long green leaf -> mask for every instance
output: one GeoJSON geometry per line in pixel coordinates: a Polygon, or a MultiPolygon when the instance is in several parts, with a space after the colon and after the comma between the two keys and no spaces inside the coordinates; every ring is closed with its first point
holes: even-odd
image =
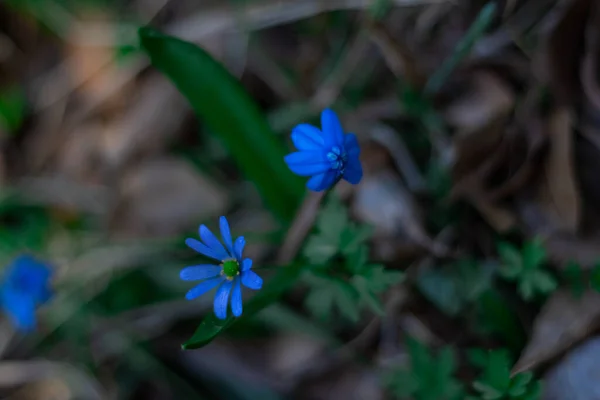
{"type": "Polygon", "coordinates": [[[284,163],[285,149],[273,133],[263,113],[237,80],[218,62],[213,59],[207,52],[193,44],[163,34],[151,28],[145,27],[138,30],[142,48],[149,56],[153,65],[170,79],[188,100],[197,114],[206,125],[222,142],[246,177],[254,183],[266,204],[281,221],[288,222],[292,219],[304,193],[301,179],[293,174],[284,163]]]}
{"type": "MultiPolygon", "coordinates": [[[[248,302],[244,306],[244,311],[241,318],[246,318],[253,315],[278,300],[288,288],[295,284],[304,267],[300,264],[294,264],[287,267],[282,267],[275,277],[272,278],[265,287],[261,290],[248,302]]],[[[211,312],[200,324],[193,335],[187,342],[182,345],[183,349],[187,350],[200,348],[208,344],[218,335],[233,324],[238,319],[230,315],[226,320],[219,320],[211,312]]]]}

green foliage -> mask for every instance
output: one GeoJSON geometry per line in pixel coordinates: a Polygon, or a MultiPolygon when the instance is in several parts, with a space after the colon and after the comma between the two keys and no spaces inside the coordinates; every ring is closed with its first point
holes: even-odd
{"type": "Polygon", "coordinates": [[[574,261],[570,261],[565,267],[561,275],[567,285],[570,289],[574,297],[579,298],[588,290],[591,289],[600,292],[600,263],[595,264],[591,270],[592,271],[584,271],[580,265],[574,261]]]}
{"type": "Polygon", "coordinates": [[[263,113],[237,80],[219,63],[212,58],[207,52],[193,44],[160,33],[150,28],[142,28],[139,32],[142,48],[150,57],[152,64],[172,80],[179,90],[189,101],[196,113],[227,149],[246,177],[254,183],[265,202],[272,212],[284,222],[288,222],[292,219],[304,193],[302,180],[291,172],[284,163],[285,149],[272,132],[263,113]]]}
{"type": "MultiPolygon", "coordinates": [[[[248,318],[275,302],[290,288],[296,283],[302,271],[301,264],[294,264],[289,266],[279,268],[278,273],[264,285],[264,286],[251,300],[243,302],[244,312],[241,318],[248,318]]],[[[187,350],[200,348],[210,343],[216,337],[238,320],[238,319],[230,315],[226,320],[219,320],[212,312],[203,319],[193,335],[189,340],[182,345],[183,349],[187,350]]]]}
{"type": "Polygon", "coordinates": [[[509,243],[504,242],[498,243],[498,252],[503,263],[499,273],[507,279],[517,281],[518,289],[524,300],[532,300],[537,293],[542,294],[546,294],[550,293],[556,289],[558,285],[554,277],[542,268],[546,260],[546,252],[540,240],[535,239],[525,243],[521,251],[509,243]]]}
{"type": "Polygon", "coordinates": [[[453,377],[456,369],[456,359],[453,349],[449,347],[441,348],[436,357],[432,355],[426,346],[413,339],[409,339],[407,343],[410,359],[410,368],[397,368],[385,377],[385,384],[393,395],[399,399],[430,400],[464,400],[464,390],[461,383],[453,377]]]}
{"type": "Polygon", "coordinates": [[[303,254],[314,266],[305,272],[304,280],[312,288],[305,301],[306,308],[319,319],[330,319],[335,308],[343,317],[354,322],[358,320],[361,305],[365,305],[380,316],[385,312],[377,295],[403,279],[403,273],[396,271],[388,271],[381,265],[368,263],[368,249],[365,243],[373,231],[370,227],[358,225],[350,221],[346,209],[333,192],[319,214],[316,223],[317,232],[308,239],[303,254]]]}
{"type": "Polygon", "coordinates": [[[562,275],[567,284],[571,290],[574,297],[579,298],[583,295],[586,289],[586,283],[584,275],[582,270],[580,266],[575,262],[571,261],[567,265],[563,271],[562,275]]]}
{"type": "Polygon", "coordinates": [[[426,297],[443,312],[450,316],[455,316],[467,305],[477,301],[482,294],[492,286],[493,270],[489,265],[479,263],[471,259],[463,259],[454,264],[442,269],[438,268],[434,268],[421,271],[417,279],[417,285],[422,294],[426,297]]]}
{"type": "Polygon", "coordinates": [[[18,88],[13,88],[0,93],[0,128],[11,134],[16,132],[21,126],[25,117],[26,103],[26,99],[22,90],[18,88]]]}
{"type": "Polygon", "coordinates": [[[490,289],[481,295],[475,304],[476,320],[473,327],[478,333],[484,336],[495,336],[502,339],[510,348],[516,351],[520,351],[526,343],[527,336],[523,326],[515,311],[515,305],[510,302],[501,292],[495,289],[490,289]]]}
{"type": "Polygon", "coordinates": [[[600,263],[597,263],[592,270],[590,277],[590,284],[593,289],[599,292],[600,292],[600,263]]]}
{"type": "Polygon", "coordinates": [[[471,356],[473,361],[484,369],[479,379],[473,383],[473,387],[478,393],[478,397],[470,397],[469,400],[534,400],[538,399],[541,393],[541,385],[539,381],[533,380],[533,373],[529,372],[518,374],[512,377],[510,373],[510,359],[507,350],[493,350],[486,354],[479,350],[475,350],[471,356]]]}

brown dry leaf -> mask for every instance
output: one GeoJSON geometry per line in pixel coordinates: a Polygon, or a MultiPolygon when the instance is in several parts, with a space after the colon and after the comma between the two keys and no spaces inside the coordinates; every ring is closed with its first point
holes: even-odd
{"type": "Polygon", "coordinates": [[[375,235],[379,237],[378,243],[385,243],[387,238],[397,243],[399,239],[403,242],[409,241],[426,249],[434,254],[442,256],[448,253],[446,246],[440,245],[430,238],[424,228],[419,209],[411,194],[406,189],[397,175],[388,169],[364,176],[360,184],[356,186],[353,206],[353,210],[358,219],[375,227],[375,235]]]}
{"type": "Polygon", "coordinates": [[[61,379],[45,379],[38,382],[32,383],[19,390],[8,398],[10,400],[69,400],[74,399],[73,394],[67,385],[61,379]]]}
{"type": "Polygon", "coordinates": [[[135,233],[142,235],[170,235],[180,233],[191,226],[197,221],[222,213],[228,207],[228,197],[226,193],[212,182],[198,173],[191,165],[180,159],[174,158],[163,158],[143,163],[128,173],[121,182],[122,196],[120,205],[114,217],[115,228],[120,232],[135,233]]]}
{"type": "Polygon", "coordinates": [[[82,399],[103,399],[107,397],[98,382],[84,371],[77,368],[70,364],[43,360],[33,361],[3,361],[0,365],[0,388],[9,388],[24,384],[28,385],[15,394],[13,398],[18,399],[53,400],[82,399]]]}
{"type": "MultiPolygon", "coordinates": [[[[72,81],[79,85],[80,90],[91,99],[103,97],[107,88],[111,86],[111,82],[117,81],[120,72],[115,62],[115,51],[114,46],[94,46],[77,44],[77,40],[67,40],[68,45],[66,48],[66,61],[72,81]]],[[[73,25],[70,29],[69,37],[76,38],[83,33],[79,30],[87,28],[87,22],[103,27],[102,31],[114,33],[114,43],[116,46],[117,33],[117,29],[112,16],[96,11],[87,11],[81,17],[79,23],[73,25]]],[[[107,42],[111,43],[111,38],[107,38],[107,42]]]]}
{"type": "Polygon", "coordinates": [[[579,225],[581,209],[579,189],[576,182],[573,157],[574,139],[572,125],[572,118],[568,110],[563,108],[558,110],[548,119],[548,132],[550,140],[549,154],[545,160],[543,177],[537,195],[537,202],[547,216],[553,223],[555,230],[560,232],[575,233],[579,225]]]}
{"type": "Polygon", "coordinates": [[[598,326],[600,314],[600,293],[590,290],[577,299],[568,290],[559,290],[551,296],[535,320],[532,337],[512,371],[513,375],[534,368],[558,355],[577,342],[583,339],[598,326]]]}
{"type": "Polygon", "coordinates": [[[464,140],[458,139],[455,145],[457,149],[457,160],[453,167],[453,175],[456,182],[451,191],[450,198],[454,200],[461,198],[473,204],[492,227],[499,232],[506,232],[514,227],[517,221],[516,217],[512,212],[498,203],[498,197],[494,198],[488,194],[493,191],[486,187],[491,175],[500,169],[509,155],[510,146],[507,140],[501,136],[505,133],[504,123],[496,123],[484,130],[466,136],[464,140]],[[500,143],[494,143],[490,141],[486,144],[487,138],[482,141],[477,137],[487,131],[490,138],[496,138],[500,143]]]}
{"type": "Polygon", "coordinates": [[[482,70],[471,73],[470,89],[464,95],[453,101],[445,111],[444,116],[448,124],[455,127],[460,140],[468,140],[471,135],[475,136],[474,140],[483,141],[482,145],[497,146],[498,135],[481,134],[481,131],[495,121],[505,119],[514,108],[516,97],[513,89],[497,75],[490,71],[482,70]]]}
{"type": "Polygon", "coordinates": [[[546,247],[549,259],[556,265],[560,267],[564,267],[570,262],[575,262],[580,265],[583,269],[591,269],[596,265],[600,259],[600,236],[596,235],[591,237],[578,237],[574,235],[555,235],[551,236],[546,239],[546,247]]]}
{"type": "Polygon", "coordinates": [[[136,156],[145,155],[162,150],[170,138],[177,133],[190,109],[183,97],[171,83],[163,77],[156,74],[152,74],[138,86],[136,95],[132,96],[129,108],[122,115],[112,119],[104,131],[98,151],[103,162],[111,168],[116,169],[129,162],[136,156]]]}

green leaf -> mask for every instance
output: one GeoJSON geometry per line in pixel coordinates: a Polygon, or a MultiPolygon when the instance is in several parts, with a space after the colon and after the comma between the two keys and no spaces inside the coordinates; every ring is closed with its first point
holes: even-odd
{"type": "Polygon", "coordinates": [[[477,310],[479,317],[478,324],[504,340],[512,349],[520,351],[526,340],[526,334],[523,328],[521,321],[517,318],[515,310],[511,307],[511,303],[496,290],[491,289],[482,294],[482,295],[476,303],[477,310]]]}
{"type": "Polygon", "coordinates": [[[17,88],[13,88],[4,92],[0,93],[0,127],[5,129],[8,133],[13,133],[19,129],[25,118],[26,100],[25,95],[21,89],[17,88]]]}
{"type": "Polygon", "coordinates": [[[367,246],[363,245],[355,249],[355,251],[346,255],[346,268],[350,273],[354,274],[358,274],[367,262],[368,258],[368,250],[367,246]]]}
{"type": "Polygon", "coordinates": [[[594,266],[594,267],[591,272],[590,281],[590,283],[593,289],[599,292],[600,292],[600,263],[599,263],[594,266]]]}
{"type": "Polygon", "coordinates": [[[316,317],[322,320],[326,320],[330,318],[332,313],[334,300],[334,294],[327,286],[322,288],[316,289],[311,290],[307,296],[306,295],[305,304],[306,308],[316,317]]]}
{"type": "Polygon", "coordinates": [[[423,295],[443,312],[450,316],[454,316],[458,314],[464,305],[464,300],[458,288],[455,280],[448,271],[443,271],[439,269],[429,269],[421,271],[417,279],[417,286],[423,295]]]}
{"type": "Polygon", "coordinates": [[[553,292],[558,287],[558,283],[551,274],[546,271],[542,270],[535,270],[533,277],[537,290],[543,294],[547,294],[553,292]]]}
{"type": "Polygon", "coordinates": [[[507,350],[501,349],[489,351],[484,367],[483,365],[484,370],[480,378],[473,384],[473,388],[480,393],[481,398],[487,400],[505,400],[512,399],[516,400],[529,399],[529,391],[537,393],[539,384],[533,381],[533,374],[529,372],[525,373],[519,374],[511,378],[510,373],[510,367],[511,365],[507,350]]]}
{"type": "Polygon", "coordinates": [[[338,247],[341,241],[341,236],[345,229],[349,223],[347,210],[335,193],[331,193],[328,198],[324,206],[320,212],[316,222],[316,228],[326,240],[338,247]]]}
{"type": "MultiPolygon", "coordinates": [[[[302,264],[295,264],[285,267],[281,267],[277,274],[250,300],[244,304],[244,312],[241,318],[248,318],[264,308],[275,302],[292,286],[296,283],[303,269],[302,264]]],[[[187,350],[199,348],[208,344],[218,335],[238,320],[237,318],[230,316],[224,320],[220,320],[212,313],[205,317],[196,330],[192,337],[182,345],[183,349],[187,350]]]]}
{"type": "Polygon", "coordinates": [[[462,259],[453,267],[456,271],[455,278],[458,289],[466,301],[472,302],[477,300],[484,292],[491,288],[494,275],[494,269],[489,264],[479,263],[471,259],[462,259]]]}
{"type": "Polygon", "coordinates": [[[523,264],[525,269],[536,269],[545,262],[546,258],[546,251],[542,244],[541,239],[537,238],[536,239],[526,242],[523,247],[522,254],[523,264]]]}
{"type": "Polygon", "coordinates": [[[523,268],[523,262],[521,253],[512,245],[508,243],[504,242],[500,242],[497,246],[498,252],[503,263],[500,272],[503,276],[510,279],[514,279],[519,275],[523,268]]]}
{"type": "Polygon", "coordinates": [[[334,257],[338,253],[338,248],[336,244],[331,242],[326,238],[319,234],[309,236],[303,251],[303,255],[313,264],[322,264],[326,263],[334,257]]]}
{"type": "Polygon", "coordinates": [[[547,294],[555,290],[558,284],[552,275],[544,270],[544,263],[546,259],[546,252],[540,239],[538,238],[523,244],[522,252],[518,252],[515,247],[507,243],[498,243],[498,251],[503,262],[503,264],[500,270],[501,275],[508,279],[517,281],[518,290],[524,300],[529,300],[533,299],[536,293],[547,294]]]}
{"type": "Polygon", "coordinates": [[[341,235],[340,242],[340,249],[341,253],[345,255],[349,255],[355,252],[367,240],[372,236],[373,232],[373,227],[366,225],[362,225],[358,226],[352,226],[346,227],[343,231],[341,235]]]}
{"type": "Polygon", "coordinates": [[[399,369],[397,369],[386,375],[385,380],[386,385],[394,394],[398,398],[404,399],[405,398],[411,398],[411,395],[416,392],[419,388],[418,378],[410,371],[399,369]]]}
{"type": "Polygon", "coordinates": [[[337,279],[333,287],[335,295],[335,303],[342,315],[343,316],[352,322],[358,322],[359,318],[359,314],[358,293],[352,286],[345,282],[337,279]]]}
{"type": "Polygon", "coordinates": [[[572,293],[575,298],[580,298],[584,294],[586,287],[584,276],[581,267],[575,262],[572,261],[568,263],[563,272],[563,277],[567,282],[570,288],[572,293]]]}
{"type": "Polygon", "coordinates": [[[462,384],[453,377],[456,367],[456,358],[453,349],[448,347],[441,349],[435,358],[431,353],[428,348],[421,343],[409,337],[407,340],[407,346],[410,357],[410,371],[406,370],[396,370],[395,374],[403,378],[404,381],[410,379],[410,390],[402,391],[397,382],[392,381],[388,378],[388,385],[394,394],[402,398],[410,394],[410,399],[421,400],[462,400],[465,398],[462,384]],[[394,385],[389,385],[391,381],[394,385]]]}
{"type": "Polygon", "coordinates": [[[385,315],[385,310],[381,302],[377,296],[369,289],[368,281],[362,276],[354,276],[352,279],[352,283],[359,293],[361,299],[372,311],[381,316],[385,315]]]}
{"type": "Polygon", "coordinates": [[[220,139],[244,174],[254,183],[266,204],[278,218],[286,222],[291,221],[304,193],[301,179],[293,174],[286,165],[283,159],[287,152],[272,132],[263,113],[237,80],[219,63],[212,58],[207,52],[193,44],[163,34],[151,28],[146,27],[139,30],[142,49],[148,54],[154,66],[172,80],[179,90],[188,100],[197,114],[211,131],[220,139]]]}

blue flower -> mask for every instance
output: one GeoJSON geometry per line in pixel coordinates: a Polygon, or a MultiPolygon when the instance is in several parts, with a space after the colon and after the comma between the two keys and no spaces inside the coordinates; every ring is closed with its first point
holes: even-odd
{"type": "Polygon", "coordinates": [[[356,136],[350,133],[345,135],[338,117],[333,110],[325,109],[321,114],[321,130],[309,124],[299,124],[293,130],[291,136],[293,142],[298,151],[287,155],[284,159],[290,169],[296,174],[302,176],[311,176],[306,186],[313,191],[322,191],[330,188],[342,178],[353,184],[359,183],[363,174],[362,168],[359,158],[360,150],[356,136]]]}
{"type": "Polygon", "coordinates": [[[186,245],[201,254],[212,259],[219,261],[220,265],[205,264],[186,267],[180,274],[181,280],[192,281],[203,280],[186,294],[186,299],[192,300],[218,286],[213,305],[215,315],[220,319],[226,319],[228,302],[231,292],[231,309],[234,316],[238,317],[243,313],[241,284],[256,291],[262,287],[263,281],[257,274],[252,271],[252,260],[248,258],[243,259],[242,254],[246,239],[240,236],[233,243],[228,222],[223,215],[220,219],[220,228],[224,246],[221,243],[205,225],[200,225],[199,234],[202,241],[190,238],[186,239],[186,245]]]}
{"type": "Polygon", "coordinates": [[[48,265],[37,260],[29,255],[20,255],[8,266],[0,286],[0,299],[3,310],[7,313],[18,330],[25,331],[30,331],[34,329],[36,324],[35,315],[36,307],[46,302],[51,298],[52,294],[49,283],[52,274],[52,270],[48,265]]]}

